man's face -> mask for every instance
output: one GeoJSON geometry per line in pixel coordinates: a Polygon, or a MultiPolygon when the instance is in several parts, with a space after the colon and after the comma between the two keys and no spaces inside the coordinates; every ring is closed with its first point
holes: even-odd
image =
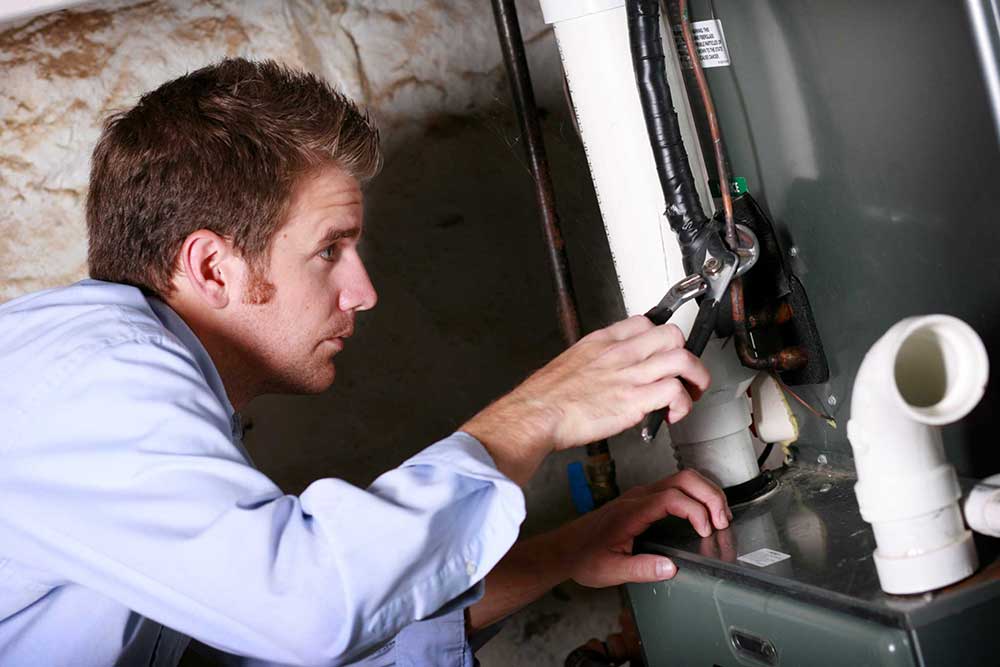
{"type": "Polygon", "coordinates": [[[335,377],[333,357],[343,350],[346,340],[353,333],[355,313],[375,307],[377,296],[358,253],[358,244],[362,230],[362,192],[356,179],[337,168],[328,167],[302,180],[294,190],[285,223],[277,230],[271,244],[269,268],[264,289],[250,281],[245,282],[240,317],[250,363],[255,367],[253,382],[265,393],[316,393],[329,388],[335,377]]]}

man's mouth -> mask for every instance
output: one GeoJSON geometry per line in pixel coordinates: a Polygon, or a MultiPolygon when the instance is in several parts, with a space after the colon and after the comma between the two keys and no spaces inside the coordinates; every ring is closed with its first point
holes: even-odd
{"type": "Polygon", "coordinates": [[[347,338],[351,337],[353,334],[353,328],[337,333],[334,335],[324,338],[320,343],[330,343],[336,347],[338,351],[342,350],[345,344],[347,338]]]}

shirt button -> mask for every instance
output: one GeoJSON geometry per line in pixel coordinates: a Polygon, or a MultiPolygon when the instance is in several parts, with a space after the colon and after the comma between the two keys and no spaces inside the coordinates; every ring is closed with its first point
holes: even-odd
{"type": "Polygon", "coordinates": [[[471,561],[466,561],[466,571],[469,576],[475,575],[476,570],[475,563],[471,561]]]}

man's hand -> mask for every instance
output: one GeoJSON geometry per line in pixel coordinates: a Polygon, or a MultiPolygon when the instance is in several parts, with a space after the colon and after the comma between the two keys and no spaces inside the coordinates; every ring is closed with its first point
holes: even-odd
{"type": "Polygon", "coordinates": [[[702,538],[711,535],[714,528],[720,530],[727,528],[732,517],[723,492],[713,483],[692,470],[685,470],[651,485],[633,488],[617,499],[559,529],[563,534],[561,542],[565,545],[569,566],[569,576],[582,585],[592,587],[605,587],[630,582],[651,582],[670,578],[677,572],[674,564],[667,557],[650,554],[632,555],[633,540],[653,523],[670,515],[686,518],[702,538]]]}
{"type": "Polygon", "coordinates": [[[579,446],[617,434],[638,423],[645,414],[667,406],[669,423],[674,423],[689,413],[693,402],[710,384],[710,375],[699,359],[684,348],[684,337],[675,325],[655,326],[643,316],[634,316],[588,335],[531,376],[513,391],[479,413],[461,428],[481,441],[493,456],[499,468],[518,482],[525,482],[548,452],[579,446]],[[692,397],[686,387],[692,387],[696,396],[692,397]]]}
{"type": "Polygon", "coordinates": [[[723,491],[694,471],[686,470],[653,484],[634,488],[616,500],[553,531],[518,542],[487,577],[485,597],[469,608],[468,629],[472,632],[484,628],[535,600],[556,585],[570,578],[585,586],[596,587],[612,586],[628,582],[648,582],[671,578],[677,572],[674,564],[666,557],[648,554],[632,555],[633,540],[654,522],[671,515],[687,518],[700,535],[709,536],[714,528],[720,530],[727,528],[732,518],[723,491]]]}

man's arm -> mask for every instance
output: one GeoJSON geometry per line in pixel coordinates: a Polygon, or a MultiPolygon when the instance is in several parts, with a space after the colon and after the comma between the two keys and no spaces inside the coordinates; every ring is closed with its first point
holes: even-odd
{"type": "Polygon", "coordinates": [[[285,664],[346,664],[386,641],[406,625],[439,612],[480,581],[514,543],[525,510],[522,490],[497,470],[489,454],[470,436],[458,433],[422,451],[363,490],[337,479],[318,479],[298,497],[284,494],[272,481],[246,463],[231,441],[229,416],[205,382],[197,365],[173,339],[138,341],[128,339],[93,349],[42,385],[40,399],[6,412],[3,463],[0,467],[0,527],[6,556],[56,578],[93,590],[138,613],[224,651],[285,664]]]}
{"type": "Polygon", "coordinates": [[[711,378],[700,360],[685,349],[683,333],[674,325],[655,326],[644,317],[636,316],[597,331],[583,338],[512,391],[479,413],[460,428],[478,439],[490,453],[500,471],[523,486],[550,452],[579,446],[617,434],[638,423],[646,413],[667,406],[669,422],[674,423],[690,412],[692,400],[681,379],[698,392],[706,390],[711,378]]]}
{"type": "Polygon", "coordinates": [[[688,519],[699,535],[708,536],[715,529],[727,529],[732,516],[721,489],[691,470],[680,472],[654,484],[635,488],[614,501],[553,531],[518,542],[487,577],[484,597],[468,609],[468,631],[472,633],[487,627],[535,600],[559,583],[571,579],[585,586],[604,587],[630,582],[648,582],[669,579],[676,573],[676,567],[667,557],[648,554],[632,555],[632,541],[654,522],[671,515],[688,519]]]}

